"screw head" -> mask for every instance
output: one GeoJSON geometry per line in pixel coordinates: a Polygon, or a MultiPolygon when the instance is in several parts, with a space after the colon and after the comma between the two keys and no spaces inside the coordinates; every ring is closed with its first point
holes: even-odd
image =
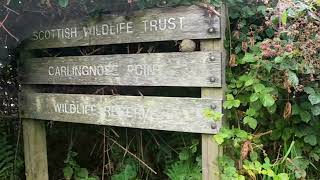
{"type": "Polygon", "coordinates": [[[210,106],[211,109],[216,109],[218,107],[214,104],[213,104],[211,105],[210,106]]]}
{"type": "Polygon", "coordinates": [[[215,83],[216,79],[215,77],[211,77],[210,76],[209,81],[213,83],[214,81],[215,83]]]}
{"type": "Polygon", "coordinates": [[[212,123],[211,124],[211,129],[216,129],[217,128],[217,124],[214,122],[212,123]]]}
{"type": "Polygon", "coordinates": [[[166,5],[167,3],[167,1],[166,0],[162,0],[161,3],[161,5],[166,5]]]}
{"type": "Polygon", "coordinates": [[[216,59],[212,54],[209,58],[210,61],[215,61],[216,59]]]}
{"type": "Polygon", "coordinates": [[[210,27],[208,30],[208,34],[209,33],[211,34],[215,32],[215,28],[214,27],[210,27]]]}

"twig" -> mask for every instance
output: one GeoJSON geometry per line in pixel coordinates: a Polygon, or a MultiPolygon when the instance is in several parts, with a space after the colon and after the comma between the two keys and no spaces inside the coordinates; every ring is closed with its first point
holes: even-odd
{"type": "Polygon", "coordinates": [[[87,54],[87,55],[91,55],[97,52],[98,51],[99,51],[103,48],[101,47],[99,48],[98,48],[87,54]]]}
{"type": "Polygon", "coordinates": [[[199,2],[195,4],[197,5],[208,10],[210,13],[211,14],[212,14],[216,15],[220,17],[221,15],[216,9],[215,11],[215,7],[209,4],[205,3],[204,3],[199,2]]]}
{"type": "Polygon", "coordinates": [[[263,133],[259,133],[259,134],[253,136],[253,138],[261,138],[259,137],[269,134],[273,133],[272,132],[272,130],[270,130],[268,131],[263,133]]]}
{"type": "Polygon", "coordinates": [[[2,27],[6,32],[18,42],[20,40],[10,32],[4,25],[4,24],[8,17],[10,13],[10,10],[6,15],[4,19],[0,22],[0,29],[2,27]]]}
{"type": "Polygon", "coordinates": [[[154,170],[143,161],[134,154],[132,153],[121,145],[114,140],[115,139],[109,138],[112,142],[113,140],[113,143],[120,147],[121,149],[125,151],[136,159],[151,171],[155,174],[156,174],[158,173],[154,170]]]}
{"type": "Polygon", "coordinates": [[[6,9],[18,15],[19,15],[21,14],[16,11],[10,8],[5,5],[3,5],[6,9]]]}
{"type": "Polygon", "coordinates": [[[106,147],[106,143],[105,139],[106,141],[105,130],[105,126],[103,130],[104,131],[103,134],[103,158],[102,173],[102,178],[101,176],[102,180],[104,180],[104,176],[105,172],[104,173],[105,169],[105,155],[106,147]]]}

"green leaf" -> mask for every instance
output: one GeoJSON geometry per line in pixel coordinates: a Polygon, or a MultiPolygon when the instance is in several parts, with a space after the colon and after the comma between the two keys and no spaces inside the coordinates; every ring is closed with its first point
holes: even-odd
{"type": "Polygon", "coordinates": [[[69,1],[67,0],[58,0],[59,7],[60,5],[61,7],[66,8],[68,5],[69,1]]]}
{"type": "Polygon", "coordinates": [[[88,178],[88,176],[89,174],[87,169],[85,168],[81,168],[76,172],[76,176],[80,178],[88,178]]]}
{"type": "Polygon", "coordinates": [[[244,86],[246,87],[250,86],[254,83],[254,79],[252,78],[251,78],[245,82],[244,86]]]}
{"type": "Polygon", "coordinates": [[[304,137],[304,142],[305,142],[313,146],[315,146],[317,143],[317,139],[315,135],[308,135],[304,137]]]}
{"type": "Polygon", "coordinates": [[[238,100],[234,99],[233,95],[232,94],[228,94],[226,99],[228,99],[224,102],[223,106],[225,107],[223,108],[230,109],[234,107],[239,107],[241,102],[239,101],[241,100],[238,100]]]}
{"type": "Polygon", "coordinates": [[[277,175],[274,177],[274,180],[289,180],[289,175],[286,173],[281,173],[277,175]]]}
{"type": "Polygon", "coordinates": [[[253,129],[255,129],[257,126],[257,120],[249,116],[246,116],[243,120],[244,124],[248,124],[249,127],[253,129]]]}
{"type": "Polygon", "coordinates": [[[282,62],[284,58],[280,56],[278,56],[274,59],[275,63],[281,63],[282,62]]]}
{"type": "Polygon", "coordinates": [[[272,95],[268,94],[262,94],[260,97],[260,101],[261,101],[264,107],[270,107],[274,105],[275,101],[272,95]]]}
{"type": "Polygon", "coordinates": [[[281,18],[281,22],[284,26],[285,25],[287,24],[288,12],[286,9],[282,14],[281,18]]]}
{"type": "Polygon", "coordinates": [[[69,166],[68,166],[64,168],[63,171],[64,177],[67,179],[71,179],[71,178],[73,175],[73,169],[69,166]]]}
{"type": "Polygon", "coordinates": [[[248,53],[246,53],[242,60],[244,62],[249,63],[257,61],[256,60],[254,56],[254,54],[248,53]]]}
{"type": "Polygon", "coordinates": [[[312,112],[313,115],[316,116],[320,115],[320,105],[316,105],[311,108],[312,112]]]}
{"type": "Polygon", "coordinates": [[[310,95],[311,94],[315,94],[315,90],[311,87],[304,87],[304,92],[305,92],[310,95]]]}
{"type": "Polygon", "coordinates": [[[311,114],[307,111],[303,110],[300,110],[299,114],[302,121],[303,121],[307,123],[311,120],[311,114]]]}
{"type": "Polygon", "coordinates": [[[308,97],[308,98],[312,105],[319,104],[320,102],[320,95],[318,94],[310,94],[308,97]]]}
{"type": "Polygon", "coordinates": [[[256,110],[252,108],[249,108],[248,110],[247,108],[246,115],[251,116],[255,116],[256,114],[256,110]]]}
{"type": "Polygon", "coordinates": [[[254,102],[258,100],[259,98],[259,97],[258,93],[253,93],[250,97],[250,102],[254,102]]]}
{"type": "Polygon", "coordinates": [[[255,84],[254,87],[255,92],[260,93],[258,92],[262,92],[265,88],[265,86],[264,85],[259,83],[260,84],[255,84]]]}
{"type": "Polygon", "coordinates": [[[213,136],[216,142],[220,145],[224,142],[224,138],[219,134],[217,134],[213,136]]]}
{"type": "Polygon", "coordinates": [[[299,84],[299,80],[297,76],[293,71],[289,71],[288,74],[288,78],[291,83],[291,85],[296,86],[299,84]]]}

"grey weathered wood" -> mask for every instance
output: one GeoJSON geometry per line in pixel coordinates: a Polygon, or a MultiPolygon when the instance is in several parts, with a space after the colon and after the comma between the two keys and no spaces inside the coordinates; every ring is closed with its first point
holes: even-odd
{"type": "MultiPolygon", "coordinates": [[[[221,39],[211,40],[202,40],[200,43],[200,47],[202,51],[222,51],[222,77],[221,75],[222,83],[222,88],[201,88],[201,97],[206,98],[211,98],[224,99],[225,77],[226,53],[224,47],[223,42],[225,38],[226,18],[227,17],[225,4],[222,4],[220,9],[221,19],[221,39]]],[[[220,173],[218,163],[218,157],[222,155],[222,150],[217,143],[213,138],[212,135],[203,134],[202,137],[202,180],[220,180],[220,173]]],[[[217,123],[218,129],[220,129],[222,122],[217,123]]],[[[222,107],[218,110],[222,111],[222,107]]]]}
{"type": "Polygon", "coordinates": [[[25,168],[26,180],[48,180],[48,169],[47,156],[46,137],[46,133],[45,129],[44,122],[38,121],[39,120],[26,119],[22,119],[23,127],[24,152],[25,158],[25,168]]]}
{"type": "Polygon", "coordinates": [[[199,52],[181,53],[163,53],[141,54],[108,55],[92,56],[83,56],[43,58],[28,59],[24,61],[25,66],[22,69],[21,77],[23,78],[22,83],[27,84],[62,84],[85,85],[125,85],[148,86],[177,86],[200,87],[221,87],[221,53],[217,52],[199,52]],[[104,73],[100,71],[86,75],[74,74],[72,69],[82,67],[85,71],[90,66],[94,68],[101,69],[96,67],[104,67],[104,73]],[[61,68],[69,69],[69,73],[61,73],[61,68]],[[57,68],[61,74],[56,73],[57,68]]]}
{"type": "MultiPolygon", "coordinates": [[[[63,47],[97,45],[124,43],[144,42],[161,41],[173,40],[192,39],[197,39],[220,38],[220,18],[216,16],[209,18],[206,12],[206,10],[197,6],[191,6],[187,7],[167,8],[152,9],[135,12],[133,16],[128,19],[122,16],[104,16],[101,21],[94,23],[89,20],[85,22],[80,21],[66,22],[49,27],[43,27],[34,32],[27,43],[27,48],[32,49],[54,48],[63,47]],[[129,30],[127,30],[127,24],[122,24],[122,29],[126,29],[124,32],[113,35],[109,35],[105,28],[108,26],[104,26],[104,35],[99,31],[95,34],[100,34],[102,35],[85,36],[83,29],[83,27],[89,27],[97,25],[100,30],[103,24],[111,24],[128,23],[129,30]],[[170,19],[170,25],[160,27],[164,30],[160,30],[158,25],[156,31],[155,26],[145,28],[145,22],[148,22],[152,21],[152,25],[155,25],[155,21],[160,19],[163,23],[165,18],[168,22],[168,20],[173,17],[176,20],[170,19]],[[208,30],[210,27],[214,27],[214,32],[209,34],[208,30]],[[63,29],[63,32],[68,32],[71,34],[64,33],[63,37],[68,37],[66,38],[62,38],[62,30],[56,30],[57,29],[63,29]],[[180,21],[182,17],[182,29],[180,21]],[[174,27],[173,22],[176,22],[174,27]],[[58,31],[60,33],[58,38],[58,31]],[[38,40],[43,38],[43,40],[38,40]]],[[[112,28],[112,32],[116,32],[116,27],[112,28]]]]}
{"type": "MultiPolygon", "coordinates": [[[[25,170],[26,180],[49,180],[48,170],[47,153],[46,141],[46,137],[45,122],[31,119],[22,119],[23,131],[24,150],[25,170]]],[[[25,51],[21,51],[21,57],[31,57],[33,56],[25,51]]],[[[19,93],[19,107],[24,107],[21,103],[21,93],[19,93]]],[[[24,94],[29,92],[28,87],[23,87],[24,94]]],[[[21,116],[21,109],[19,109],[19,113],[21,116]]]]}
{"type": "Polygon", "coordinates": [[[98,95],[68,94],[38,93],[28,93],[23,96],[22,117],[27,118],[58,121],[77,123],[104,125],[148,129],[175,131],[200,133],[215,134],[217,129],[212,129],[212,121],[206,118],[203,112],[206,108],[210,108],[212,104],[221,110],[221,101],[208,98],[189,98],[137,96],[120,96],[98,95]],[[62,104],[67,104],[67,113],[57,107],[62,104]],[[69,104],[74,104],[79,107],[75,113],[74,105],[69,104]],[[87,109],[85,113],[83,109],[87,109]]]}

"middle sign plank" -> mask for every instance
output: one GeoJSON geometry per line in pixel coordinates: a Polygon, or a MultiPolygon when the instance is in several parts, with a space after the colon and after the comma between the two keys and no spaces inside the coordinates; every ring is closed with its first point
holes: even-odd
{"type": "Polygon", "coordinates": [[[215,106],[215,110],[221,113],[222,106],[222,102],[218,100],[214,100],[210,98],[187,98],[165,97],[121,96],[99,95],[69,94],[37,93],[25,92],[22,96],[22,105],[21,114],[22,118],[26,118],[57,121],[79,123],[106,125],[125,127],[148,129],[198,133],[213,134],[218,133],[214,122],[206,117],[205,110],[215,106]]]}
{"type": "Polygon", "coordinates": [[[23,61],[22,75],[22,83],[27,84],[49,84],[84,85],[123,85],[128,86],[132,85],[137,86],[171,86],[194,87],[221,87],[221,53],[217,52],[192,52],[190,53],[162,53],[140,54],[107,55],[91,56],[80,56],[39,58],[27,59],[23,61]]]}

